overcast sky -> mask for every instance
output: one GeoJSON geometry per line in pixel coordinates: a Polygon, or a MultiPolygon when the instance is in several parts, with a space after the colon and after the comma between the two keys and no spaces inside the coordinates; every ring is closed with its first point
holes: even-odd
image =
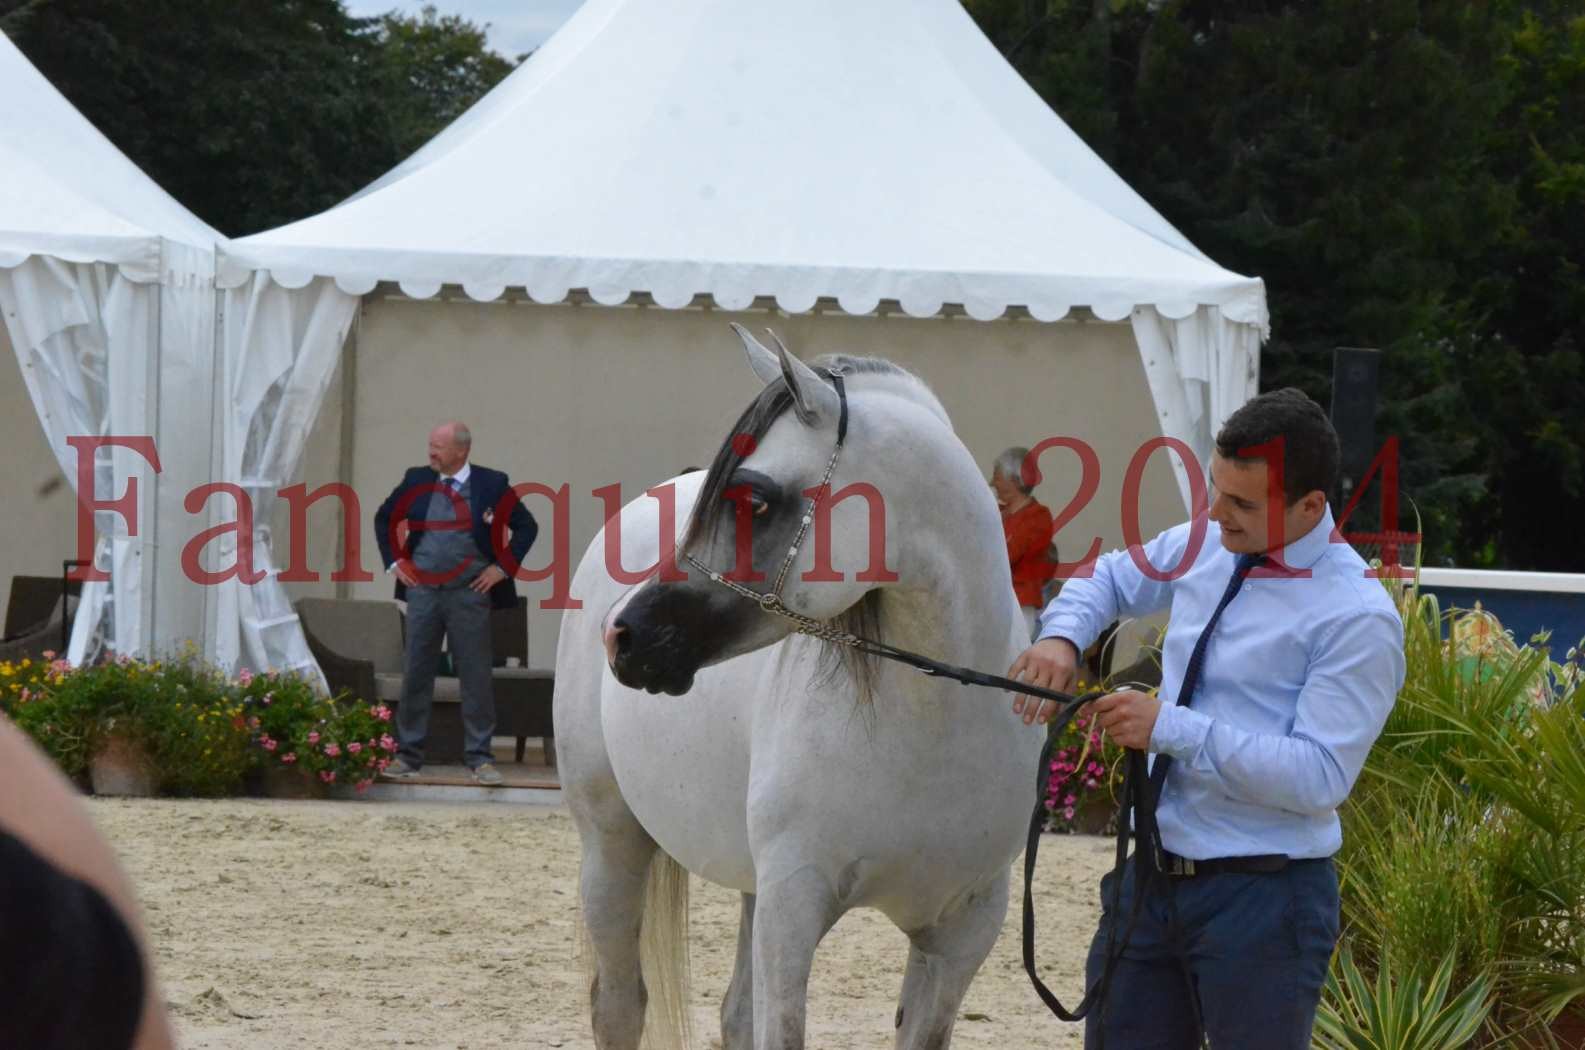
{"type": "MultiPolygon", "coordinates": [[[[428,0],[441,15],[460,15],[477,24],[488,24],[489,43],[493,49],[511,58],[537,48],[579,7],[582,0],[428,0]]],[[[346,7],[353,14],[361,17],[381,14],[394,10],[416,15],[427,4],[422,0],[346,0],[346,7]]]]}

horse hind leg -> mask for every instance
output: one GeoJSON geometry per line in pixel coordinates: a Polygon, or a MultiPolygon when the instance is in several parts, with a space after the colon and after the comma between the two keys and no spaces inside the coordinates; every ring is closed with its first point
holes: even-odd
{"type": "Polygon", "coordinates": [[[618,836],[604,832],[585,838],[580,883],[584,927],[593,962],[590,992],[593,1033],[597,1050],[637,1050],[642,1035],[647,995],[642,976],[640,958],[640,938],[648,870],[657,848],[640,829],[637,836],[618,836]]]}
{"type": "Polygon", "coordinates": [[[1005,872],[994,884],[972,892],[957,909],[932,926],[910,933],[910,952],[896,1019],[896,1050],[944,1050],[950,1045],[953,1026],[970,983],[1000,935],[1008,900],[1008,881],[1005,872]]]}
{"type": "Polygon", "coordinates": [[[652,1048],[666,1048],[686,1046],[686,873],[659,849],[635,821],[618,832],[607,828],[585,836],[580,883],[584,925],[594,962],[590,993],[593,1034],[597,1050],[638,1050],[648,1017],[652,1048]],[[650,1006],[650,988],[655,989],[657,1002],[650,1006]]]}
{"type": "Polygon", "coordinates": [[[722,1050],[753,1050],[753,980],[752,976],[753,926],[756,899],[753,894],[743,893],[735,964],[730,983],[721,1006],[722,1050]]]}

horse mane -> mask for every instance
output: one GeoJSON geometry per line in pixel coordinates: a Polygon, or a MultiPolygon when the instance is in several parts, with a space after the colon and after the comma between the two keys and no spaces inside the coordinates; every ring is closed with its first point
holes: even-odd
{"type": "MultiPolygon", "coordinates": [[[[782,382],[767,384],[743,411],[712,460],[683,535],[680,550],[687,550],[705,527],[709,510],[718,506],[724,496],[727,482],[746,457],[741,449],[751,450],[791,405],[793,397],[782,382]]],[[[886,358],[837,354],[822,356],[809,365],[823,381],[830,381],[833,368],[840,368],[846,380],[850,377],[875,377],[899,381],[900,392],[922,403],[951,427],[944,408],[920,378],[886,358]]],[[[856,687],[861,705],[867,706],[872,699],[882,660],[847,646],[821,641],[819,681],[831,682],[840,677],[850,677],[856,687]]],[[[833,625],[850,634],[883,642],[881,592],[874,588],[833,620],[833,625]]]]}

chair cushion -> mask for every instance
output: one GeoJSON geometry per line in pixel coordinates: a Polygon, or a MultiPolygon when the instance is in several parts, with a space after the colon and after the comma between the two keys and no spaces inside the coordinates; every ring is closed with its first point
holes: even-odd
{"type": "Polygon", "coordinates": [[[377,699],[382,702],[396,702],[400,700],[404,675],[400,673],[375,673],[377,699]]]}
{"type": "MultiPolygon", "coordinates": [[[[377,696],[380,702],[398,703],[402,695],[403,675],[399,673],[378,673],[375,675],[377,696]]],[[[461,703],[460,680],[454,677],[437,676],[434,685],[433,700],[437,703],[461,703]]]]}

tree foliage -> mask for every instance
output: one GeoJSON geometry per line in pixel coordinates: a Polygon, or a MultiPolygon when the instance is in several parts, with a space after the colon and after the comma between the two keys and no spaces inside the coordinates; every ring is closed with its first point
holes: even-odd
{"type": "Polygon", "coordinates": [[[1585,555],[1570,535],[1585,512],[1585,417],[1576,408],[1585,392],[1585,291],[1579,275],[1585,244],[1585,8],[1569,0],[966,0],[980,26],[1042,96],[1156,208],[1220,264],[1267,282],[1274,324],[1261,364],[1264,388],[1297,385],[1328,403],[1332,349],[1370,345],[1384,350],[1379,434],[1401,437],[1403,492],[1423,515],[1427,561],[1559,570],[1585,568],[1585,555]]]}
{"type": "Polygon", "coordinates": [[[0,28],[80,111],[173,196],[221,231],[234,237],[289,222],[333,206],[398,163],[512,70],[512,63],[487,49],[482,29],[429,8],[417,17],[354,18],[335,0],[0,0],[0,28]]]}

